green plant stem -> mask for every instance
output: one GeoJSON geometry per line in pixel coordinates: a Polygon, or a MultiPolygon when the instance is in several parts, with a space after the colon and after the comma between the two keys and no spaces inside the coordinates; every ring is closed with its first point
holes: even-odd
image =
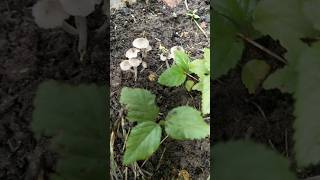
{"type": "Polygon", "coordinates": [[[207,39],[208,37],[208,35],[206,33],[196,20],[193,18],[193,20],[202,33],[204,34],[207,39]]]}

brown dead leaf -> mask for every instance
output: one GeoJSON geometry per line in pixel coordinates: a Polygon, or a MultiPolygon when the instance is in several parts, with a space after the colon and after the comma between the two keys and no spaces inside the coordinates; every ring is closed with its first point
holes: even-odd
{"type": "Polygon", "coordinates": [[[182,0],[162,0],[165,4],[171,8],[173,8],[177,6],[181,1],[182,0]]]}

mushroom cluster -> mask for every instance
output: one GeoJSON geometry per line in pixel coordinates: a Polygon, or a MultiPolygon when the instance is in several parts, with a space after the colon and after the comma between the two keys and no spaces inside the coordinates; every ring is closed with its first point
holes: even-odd
{"type": "Polygon", "coordinates": [[[78,51],[81,53],[85,52],[86,48],[87,40],[87,25],[86,18],[90,13],[94,11],[96,5],[101,3],[101,0],[40,0],[32,7],[32,13],[34,17],[36,23],[39,27],[47,29],[52,28],[61,27],[67,32],[79,36],[78,51]],[[75,22],[76,28],[66,22],[65,20],[69,18],[69,16],[75,16],[75,22]]]}
{"type": "Polygon", "coordinates": [[[132,44],[133,46],[133,48],[131,48],[126,51],[125,55],[128,59],[127,60],[123,60],[120,64],[120,67],[122,71],[130,71],[134,72],[134,77],[135,81],[137,80],[138,72],[138,68],[141,64],[143,68],[141,71],[143,71],[146,67],[147,69],[147,63],[144,61],[142,60],[145,59],[147,56],[147,52],[151,50],[152,50],[152,48],[149,43],[149,41],[145,38],[138,38],[134,40],[132,44]],[[139,53],[141,53],[141,57],[140,58],[139,53]]]}
{"type": "Polygon", "coordinates": [[[173,59],[174,57],[175,50],[176,51],[184,51],[184,48],[181,46],[173,46],[170,50],[170,52],[164,47],[160,45],[160,48],[159,48],[161,52],[162,53],[158,55],[160,55],[160,60],[165,62],[168,69],[169,67],[170,69],[170,66],[168,60],[173,59]]]}

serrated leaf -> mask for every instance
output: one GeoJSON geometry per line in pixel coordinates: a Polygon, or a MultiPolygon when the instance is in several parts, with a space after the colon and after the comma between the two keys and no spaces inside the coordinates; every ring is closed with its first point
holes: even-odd
{"type": "Polygon", "coordinates": [[[233,24],[229,20],[222,16],[214,12],[213,17],[213,21],[215,24],[215,28],[213,28],[213,43],[214,41],[213,50],[213,58],[211,66],[213,67],[211,74],[213,79],[216,79],[223,75],[225,75],[230,69],[234,68],[240,59],[244,48],[243,42],[238,40],[236,37],[237,32],[233,24]]]}
{"type": "Polygon", "coordinates": [[[158,80],[158,84],[159,83],[166,86],[173,87],[182,85],[186,79],[186,75],[183,69],[181,69],[178,65],[174,65],[172,66],[161,74],[158,80]]]}
{"type": "Polygon", "coordinates": [[[157,123],[151,122],[143,122],[134,127],[131,132],[128,138],[128,140],[126,146],[126,151],[125,151],[123,163],[126,165],[132,164],[134,162],[138,160],[144,160],[151,156],[158,148],[160,144],[161,136],[161,131],[162,133],[161,127],[157,123]]]}
{"type": "Polygon", "coordinates": [[[210,133],[210,129],[208,124],[206,123],[202,117],[200,112],[191,107],[186,106],[183,106],[175,108],[169,112],[166,118],[165,125],[165,130],[168,135],[173,138],[178,140],[199,139],[207,137],[210,133]]]}
{"type": "Polygon", "coordinates": [[[190,92],[192,89],[192,88],[194,85],[195,84],[194,81],[190,80],[188,80],[185,82],[185,86],[186,90],[190,92]]]}
{"type": "Polygon", "coordinates": [[[210,114],[210,83],[211,85],[210,80],[210,76],[204,76],[200,78],[203,83],[202,94],[202,112],[205,116],[205,114],[210,114]]]}
{"type": "Polygon", "coordinates": [[[304,13],[306,16],[311,22],[316,29],[320,30],[320,13],[319,9],[320,5],[320,0],[306,0],[308,1],[304,1],[303,7],[304,13]]]}
{"type": "Polygon", "coordinates": [[[270,71],[270,65],[268,65],[265,61],[259,60],[252,60],[248,62],[247,62],[242,69],[241,76],[242,81],[248,90],[250,94],[255,93],[256,90],[261,83],[270,71]]]}
{"type": "Polygon", "coordinates": [[[56,170],[57,172],[56,179],[71,179],[86,180],[91,178],[98,179],[105,179],[107,174],[105,173],[106,165],[105,159],[107,158],[105,153],[106,149],[106,121],[107,115],[105,109],[107,105],[106,88],[93,85],[80,85],[74,86],[54,81],[49,81],[41,84],[38,88],[34,102],[34,106],[33,119],[31,125],[32,129],[38,137],[42,135],[52,136],[50,148],[59,154],[60,158],[58,162],[56,170]]]}
{"type": "Polygon", "coordinates": [[[263,84],[264,89],[279,89],[281,92],[286,93],[292,93],[294,92],[296,88],[297,72],[294,71],[293,67],[289,65],[290,66],[287,66],[282,69],[277,70],[273,73],[267,77],[263,84]]]}
{"type": "Polygon", "coordinates": [[[121,92],[120,103],[126,105],[127,109],[128,109],[128,113],[126,118],[130,121],[134,122],[135,121],[140,122],[151,121],[155,121],[156,117],[158,116],[159,110],[158,106],[155,104],[155,100],[156,96],[154,95],[149,91],[144,89],[136,88],[130,88],[124,87],[121,92]]]}
{"type": "Polygon", "coordinates": [[[190,71],[189,70],[189,67],[190,59],[188,55],[183,51],[178,50],[174,52],[174,60],[176,64],[186,72],[190,71]]]}
{"type": "Polygon", "coordinates": [[[320,105],[320,98],[319,94],[320,90],[320,76],[319,72],[320,68],[320,43],[317,43],[311,48],[303,52],[300,58],[300,63],[298,67],[299,74],[298,75],[297,87],[296,91],[294,95],[296,100],[295,105],[295,112],[296,119],[294,123],[295,134],[294,135],[295,144],[294,148],[296,153],[296,158],[297,162],[300,167],[304,167],[313,164],[315,165],[320,162],[320,123],[319,119],[320,105]]]}
{"type": "Polygon", "coordinates": [[[214,159],[213,178],[219,180],[286,180],[295,180],[297,179],[294,174],[290,170],[290,166],[288,160],[277,153],[268,149],[262,145],[254,143],[250,141],[234,141],[236,142],[220,143],[214,146],[213,147],[211,153],[214,159]]]}

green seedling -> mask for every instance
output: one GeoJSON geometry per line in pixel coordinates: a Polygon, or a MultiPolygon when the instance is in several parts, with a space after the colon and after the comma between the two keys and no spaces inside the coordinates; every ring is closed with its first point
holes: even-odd
{"type": "Polygon", "coordinates": [[[197,21],[198,21],[199,18],[200,20],[200,16],[195,13],[197,13],[197,9],[190,11],[187,13],[186,12],[186,16],[190,17],[192,20],[200,30],[205,36],[205,37],[209,38],[208,37],[206,33],[203,29],[199,24],[197,21]]]}
{"type": "Polygon", "coordinates": [[[169,112],[164,120],[156,121],[159,113],[159,109],[155,102],[155,96],[148,90],[136,88],[130,88],[124,87],[121,92],[120,103],[126,107],[127,111],[126,119],[132,122],[137,122],[137,125],[132,129],[127,141],[123,162],[126,166],[140,160],[144,160],[148,158],[157,150],[161,143],[162,129],[163,128],[168,136],[174,139],[181,140],[188,140],[201,139],[207,137],[210,133],[209,125],[203,119],[200,112],[193,108],[188,106],[181,106],[173,109],[169,112]]]}
{"type": "Polygon", "coordinates": [[[202,114],[210,114],[210,50],[206,48],[204,51],[204,55],[203,59],[198,59],[191,61],[190,57],[186,53],[182,51],[175,51],[174,58],[175,64],[161,74],[157,82],[162,85],[172,87],[176,87],[181,85],[187,80],[187,76],[198,82],[191,89],[199,91],[202,93],[202,114]],[[195,74],[199,77],[197,79],[191,74],[195,74]]]}

